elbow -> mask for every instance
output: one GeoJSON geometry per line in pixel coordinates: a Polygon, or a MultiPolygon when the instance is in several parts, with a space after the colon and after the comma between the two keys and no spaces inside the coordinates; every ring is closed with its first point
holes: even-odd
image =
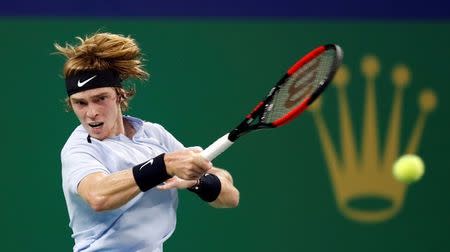
{"type": "Polygon", "coordinates": [[[222,205],[222,207],[227,208],[235,208],[239,205],[240,195],[238,190],[236,189],[234,189],[232,193],[230,193],[229,197],[227,197],[224,201],[222,205]]]}
{"type": "Polygon", "coordinates": [[[102,212],[108,210],[110,210],[110,207],[108,207],[108,203],[107,197],[101,195],[95,194],[90,194],[88,198],[86,200],[88,204],[91,208],[93,210],[96,212],[102,212]]]}
{"type": "Polygon", "coordinates": [[[229,203],[229,207],[231,208],[235,208],[239,205],[240,195],[239,190],[238,192],[237,188],[234,194],[229,203]]]}
{"type": "Polygon", "coordinates": [[[109,210],[111,210],[103,205],[99,204],[93,204],[91,205],[90,205],[92,209],[96,212],[103,212],[109,210]]]}
{"type": "Polygon", "coordinates": [[[217,208],[236,208],[239,204],[239,191],[236,189],[234,189],[233,192],[227,192],[226,196],[222,195],[223,196],[219,196],[219,198],[214,201],[209,203],[212,207],[217,208]]]}

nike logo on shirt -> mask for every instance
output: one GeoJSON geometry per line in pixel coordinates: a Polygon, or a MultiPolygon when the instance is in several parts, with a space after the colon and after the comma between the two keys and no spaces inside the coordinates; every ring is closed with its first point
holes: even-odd
{"type": "Polygon", "coordinates": [[[80,87],[84,86],[84,85],[96,77],[96,75],[95,75],[90,78],[82,82],[79,81],[81,80],[78,80],[77,86],[80,87]]]}

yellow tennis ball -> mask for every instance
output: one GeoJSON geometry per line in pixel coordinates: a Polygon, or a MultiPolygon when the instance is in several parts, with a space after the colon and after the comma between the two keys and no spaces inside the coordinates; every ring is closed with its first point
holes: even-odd
{"type": "Polygon", "coordinates": [[[393,174],[396,179],[401,182],[409,184],[418,181],[423,176],[425,168],[424,164],[422,160],[419,156],[411,154],[407,154],[402,156],[394,163],[393,168],[393,174]]]}

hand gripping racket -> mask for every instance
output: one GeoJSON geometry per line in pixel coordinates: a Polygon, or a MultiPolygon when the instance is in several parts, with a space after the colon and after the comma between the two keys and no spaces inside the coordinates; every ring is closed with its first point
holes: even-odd
{"type": "Polygon", "coordinates": [[[236,140],[245,134],[259,129],[279,127],[286,124],[302,113],[325,89],[330,82],[342,62],[343,52],[339,46],[334,44],[328,44],[314,49],[299,60],[292,66],[288,70],[270,91],[266,97],[253,109],[237,127],[217,140],[203,151],[201,155],[211,161],[232,145],[236,140]]]}

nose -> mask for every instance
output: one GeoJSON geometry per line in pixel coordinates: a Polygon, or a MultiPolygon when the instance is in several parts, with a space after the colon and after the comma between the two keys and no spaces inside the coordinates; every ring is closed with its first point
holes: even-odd
{"type": "Polygon", "coordinates": [[[91,119],[95,119],[95,118],[98,114],[96,106],[92,104],[91,103],[88,107],[87,114],[86,113],[87,117],[89,117],[91,119]]]}

